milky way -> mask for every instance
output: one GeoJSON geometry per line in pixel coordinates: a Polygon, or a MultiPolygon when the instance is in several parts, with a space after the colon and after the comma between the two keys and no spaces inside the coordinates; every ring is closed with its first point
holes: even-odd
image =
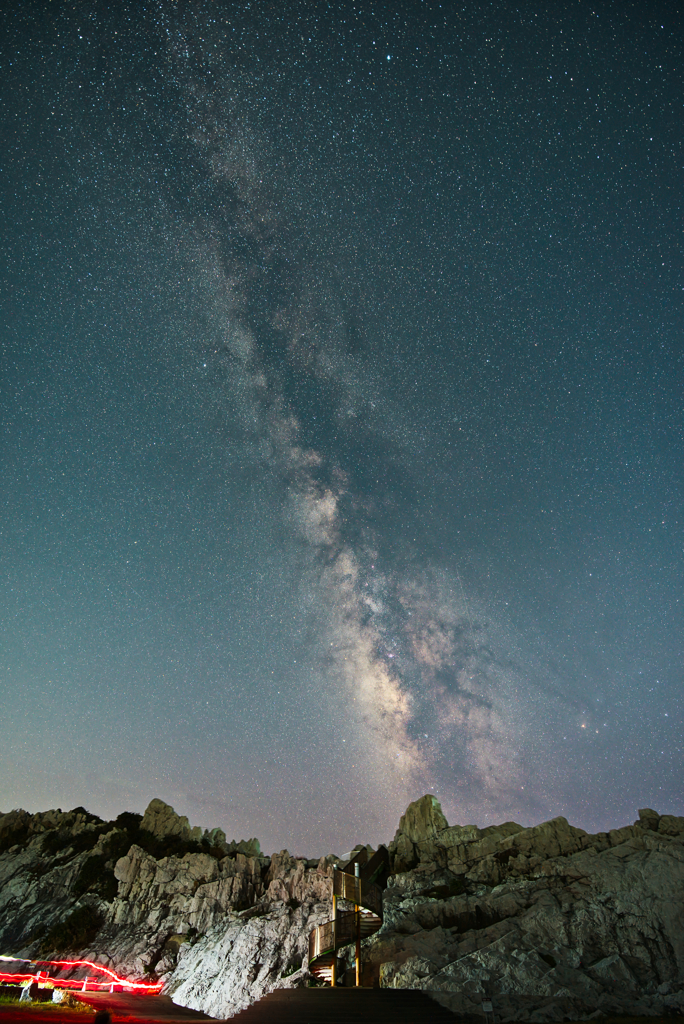
{"type": "Polygon", "coordinates": [[[3,102],[5,241],[2,570],[3,808],[83,805],[106,817],[161,796],[196,823],[308,854],[389,839],[408,800],[435,791],[452,822],[537,821],[560,813],[588,829],[613,827],[645,804],[680,814],[682,743],[682,294],[677,225],[682,184],[680,39],[652,7],[639,12],[472,8],[444,13],[439,4],[337,5],[163,4],[105,12],[89,2],[42,22],[30,6],[10,19],[2,71],[13,84],[3,102]]]}

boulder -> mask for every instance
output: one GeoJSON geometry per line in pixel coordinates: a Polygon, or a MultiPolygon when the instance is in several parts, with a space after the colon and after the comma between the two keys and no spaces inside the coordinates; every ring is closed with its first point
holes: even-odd
{"type": "Polygon", "coordinates": [[[426,794],[418,800],[411,803],[401,818],[395,839],[401,834],[405,835],[412,843],[417,844],[432,840],[442,831],[448,828],[448,823],[444,815],[440,804],[436,797],[430,794],[426,794]]]}
{"type": "Polygon", "coordinates": [[[249,857],[257,857],[261,856],[261,850],[258,838],[251,838],[247,840],[233,841],[227,847],[229,853],[241,853],[249,857]]]}
{"type": "Polygon", "coordinates": [[[140,827],[160,839],[171,836],[178,836],[186,841],[192,838],[201,838],[201,829],[191,830],[187,816],[179,816],[172,807],[160,799],[154,798],[150,802],[143,816],[140,827]],[[193,836],[193,831],[198,831],[198,836],[193,836]]]}
{"type": "Polygon", "coordinates": [[[659,818],[658,825],[658,831],[663,834],[673,836],[678,836],[684,834],[684,817],[671,815],[664,815],[659,818]]]}
{"type": "Polygon", "coordinates": [[[429,793],[411,803],[401,818],[393,841],[389,846],[390,858],[395,872],[402,872],[410,870],[422,862],[431,865],[437,855],[437,850],[442,848],[438,843],[439,835],[449,827],[438,799],[429,793]]]}
{"type": "Polygon", "coordinates": [[[639,818],[634,825],[654,831],[658,831],[658,828],[660,816],[657,812],[649,808],[643,808],[638,810],[639,818]]]}

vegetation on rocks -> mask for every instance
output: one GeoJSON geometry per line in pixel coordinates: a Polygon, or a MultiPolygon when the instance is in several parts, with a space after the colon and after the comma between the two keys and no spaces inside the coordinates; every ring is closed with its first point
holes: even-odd
{"type": "Polygon", "coordinates": [[[67,951],[75,951],[87,948],[92,944],[103,924],[103,916],[97,908],[89,903],[78,907],[65,918],[47,931],[40,944],[39,953],[46,954],[54,950],[67,951]]]}
{"type": "Polygon", "coordinates": [[[15,827],[9,827],[0,831],[0,855],[1,855],[16,845],[25,845],[28,841],[30,837],[30,830],[28,824],[20,823],[15,827]]]}
{"type": "Polygon", "coordinates": [[[73,886],[73,893],[77,897],[89,892],[96,894],[107,902],[111,902],[116,897],[118,890],[118,883],[115,877],[112,863],[107,858],[106,854],[92,855],[86,859],[80,869],[73,886]]]}

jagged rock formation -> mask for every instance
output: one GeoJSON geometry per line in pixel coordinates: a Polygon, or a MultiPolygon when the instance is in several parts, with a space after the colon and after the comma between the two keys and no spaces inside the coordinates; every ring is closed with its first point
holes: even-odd
{"type": "Polygon", "coordinates": [[[202,840],[202,831],[200,827],[191,828],[187,817],[178,815],[171,806],[155,797],[148,806],[143,816],[140,826],[153,835],[160,839],[169,836],[179,836],[185,840],[202,840]]]}
{"type": "Polygon", "coordinates": [[[0,817],[0,949],[15,955],[53,958],[67,950],[115,969],[120,975],[163,980],[176,1001],[222,1018],[236,1012],[275,987],[292,987],[308,976],[306,961],[309,931],[328,916],[332,857],[311,860],[295,859],[285,850],[270,857],[262,856],[257,839],[227,843],[223,830],[215,829],[203,834],[161,800],[153,800],[143,816],[123,813],[115,822],[105,822],[79,808],[71,812],[51,811],[35,815],[19,810],[0,817]]]}
{"type": "Polygon", "coordinates": [[[420,861],[420,848],[433,841],[435,837],[445,831],[449,825],[436,798],[428,794],[420,800],[413,802],[401,818],[391,849],[393,856],[393,870],[398,873],[410,870],[420,861]]]}
{"type": "MultiPolygon", "coordinates": [[[[435,797],[427,796],[409,806],[389,847],[392,872],[386,892],[383,928],[363,945],[363,958],[374,965],[384,987],[422,989],[454,1012],[481,1015],[483,998],[491,999],[501,1022],[523,1019],[542,1022],[610,1013],[645,1015],[684,1012],[684,819],[643,809],[635,825],[593,836],[559,818],[530,829],[511,822],[481,830],[474,825],[449,826],[435,797]]],[[[228,843],[220,828],[202,834],[160,800],[153,800],[144,816],[123,813],[115,822],[104,822],[80,808],[32,815],[17,810],[0,817],[0,944],[4,953],[47,956],[71,950],[126,974],[161,978],[175,1001],[222,1018],[234,1013],[275,988],[307,984],[306,954],[309,930],[328,919],[332,855],[315,861],[292,858],[286,850],[266,858],[255,840],[228,843]]]]}
{"type": "Polygon", "coordinates": [[[490,998],[500,1020],[548,1021],[587,1017],[598,1012],[642,1015],[684,1011],[684,819],[643,809],[635,825],[592,836],[558,818],[527,830],[512,822],[481,830],[473,826],[448,828],[434,812],[434,798],[425,796],[409,817],[408,811],[392,845],[396,873],[385,896],[385,924],[367,955],[381,965],[381,982],[388,987],[423,988],[454,1012],[480,1013],[483,999],[490,998]],[[408,826],[416,820],[426,821],[422,833],[408,826]]]}

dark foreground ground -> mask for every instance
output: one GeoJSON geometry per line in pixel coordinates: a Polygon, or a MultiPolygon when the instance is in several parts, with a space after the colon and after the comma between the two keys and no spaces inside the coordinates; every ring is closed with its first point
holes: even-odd
{"type": "MultiPolygon", "coordinates": [[[[428,998],[416,993],[387,990],[367,995],[359,1000],[352,989],[337,999],[321,995],[328,990],[299,990],[304,997],[296,998],[295,991],[274,995],[231,1018],[230,1024],[396,1024],[442,1024],[447,1021],[459,1024],[459,1020],[428,998]]],[[[96,1012],[105,1009],[111,1014],[112,1024],[188,1024],[214,1021],[204,1014],[177,1006],[166,996],[140,996],[125,994],[89,994],[80,999],[90,1008],[79,1011],[50,1004],[19,1005],[0,1002],[0,1024],[93,1024],[96,1012]]],[[[601,1019],[601,1024],[674,1024],[684,1018],[632,1017],[607,1017],[601,1019]]],[[[460,1024],[485,1024],[481,1018],[470,1018],[460,1024]]]]}
{"type": "Polygon", "coordinates": [[[62,1008],[57,1004],[14,1005],[10,1003],[0,1003],[0,1024],[92,1024],[97,1011],[105,1009],[110,1012],[113,1024],[188,1024],[214,1021],[204,1014],[175,1005],[169,997],[125,994],[89,994],[78,997],[90,1010],[77,1010],[62,1008]]]}

